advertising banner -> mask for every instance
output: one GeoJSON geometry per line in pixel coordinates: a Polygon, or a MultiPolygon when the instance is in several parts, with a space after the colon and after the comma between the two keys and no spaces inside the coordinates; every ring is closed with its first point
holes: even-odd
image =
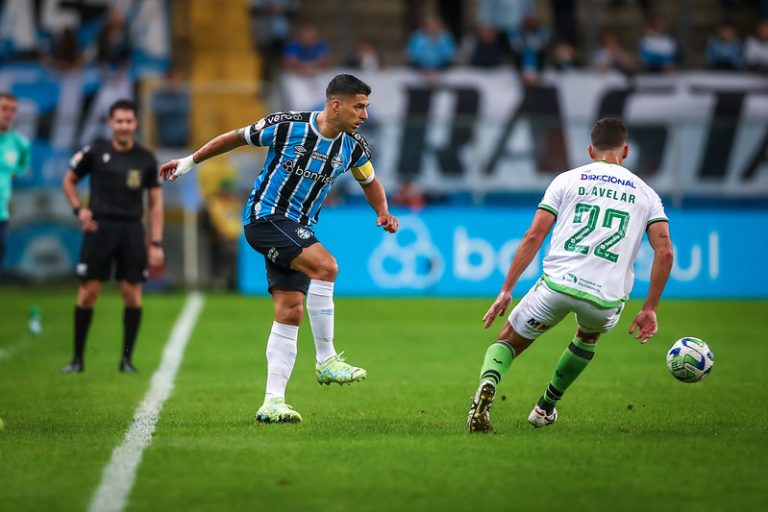
{"type": "MultiPolygon", "coordinates": [[[[337,258],[340,268],[336,291],[341,295],[366,296],[494,296],[498,293],[516,248],[532,219],[534,211],[530,209],[430,208],[419,213],[397,212],[402,226],[396,235],[387,234],[375,226],[375,215],[367,208],[339,208],[323,211],[316,236],[337,258]]],[[[768,250],[768,239],[765,235],[768,213],[728,212],[696,212],[669,210],[670,225],[675,252],[675,264],[663,297],[683,298],[768,297],[768,273],[759,270],[768,250]]],[[[266,294],[263,257],[251,249],[243,239],[240,254],[240,286],[245,293],[266,294]]],[[[632,297],[643,298],[647,291],[654,252],[644,240],[635,263],[636,278],[632,297]]],[[[523,275],[513,295],[520,298],[535,282],[542,273],[541,261],[547,248],[546,244],[523,275]]]]}
{"type": "MultiPolygon", "coordinates": [[[[764,197],[768,192],[768,80],[758,75],[690,72],[670,76],[642,75],[637,77],[581,71],[545,73],[540,86],[524,88],[516,71],[509,69],[482,71],[459,67],[427,80],[419,73],[405,68],[358,75],[373,87],[370,97],[370,119],[361,129],[371,144],[376,172],[389,190],[404,182],[415,182],[427,191],[449,193],[460,191],[482,193],[543,191],[556,173],[587,163],[591,125],[600,117],[612,116],[624,118],[630,129],[630,155],[626,165],[661,194],[671,196],[691,194],[724,197],[764,197]]],[[[340,70],[333,70],[311,78],[287,74],[282,85],[292,110],[321,109],[327,82],[340,70]]]]}

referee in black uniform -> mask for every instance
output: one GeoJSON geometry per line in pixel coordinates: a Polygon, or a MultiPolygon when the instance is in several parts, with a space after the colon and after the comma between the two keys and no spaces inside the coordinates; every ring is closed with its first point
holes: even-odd
{"type": "Polygon", "coordinates": [[[101,290],[102,282],[114,277],[121,282],[121,290],[125,306],[123,318],[123,350],[118,369],[123,372],[135,372],[131,358],[141,319],[142,283],[146,278],[148,265],[162,266],[164,255],[162,247],[163,217],[162,191],[159,185],[157,161],[151,152],[139,145],[135,140],[137,125],[137,107],[131,100],[119,100],[109,107],[109,124],[112,131],[112,140],[97,142],[79,152],[73,157],[62,183],[62,188],[85,233],[76,273],[81,279],[74,316],[74,355],[70,364],[61,370],[66,373],[84,372],[83,355],[94,306],[101,290]],[[90,175],[90,193],[89,208],[83,207],[75,185],[79,180],[90,175]],[[143,223],[143,199],[145,188],[148,192],[150,234],[149,241],[149,255],[143,223]]]}

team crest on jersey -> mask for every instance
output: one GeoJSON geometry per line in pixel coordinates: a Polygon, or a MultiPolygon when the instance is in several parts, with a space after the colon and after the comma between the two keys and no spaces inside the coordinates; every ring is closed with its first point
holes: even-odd
{"type": "Polygon", "coordinates": [[[103,163],[107,163],[110,161],[111,155],[108,153],[104,153],[102,156],[103,163]]]}
{"type": "Polygon", "coordinates": [[[345,164],[343,158],[337,155],[336,157],[335,155],[331,161],[331,163],[334,169],[337,170],[342,169],[345,164]]]}
{"type": "Polygon", "coordinates": [[[297,235],[302,239],[306,239],[310,238],[311,234],[311,232],[306,228],[302,227],[298,227],[296,230],[297,235]]]}
{"type": "Polygon", "coordinates": [[[126,185],[129,189],[133,190],[138,189],[141,185],[141,171],[137,169],[130,169],[127,174],[126,179],[126,185]]]}

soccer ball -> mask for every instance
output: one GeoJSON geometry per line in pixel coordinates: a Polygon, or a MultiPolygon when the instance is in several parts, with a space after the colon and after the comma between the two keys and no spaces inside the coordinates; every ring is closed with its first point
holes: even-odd
{"type": "Polygon", "coordinates": [[[667,354],[666,361],[667,366],[671,374],[680,381],[688,383],[697,382],[704,379],[711,371],[714,361],[712,353],[707,345],[703,340],[692,337],[685,337],[676,341],[671,347],[667,354]]]}

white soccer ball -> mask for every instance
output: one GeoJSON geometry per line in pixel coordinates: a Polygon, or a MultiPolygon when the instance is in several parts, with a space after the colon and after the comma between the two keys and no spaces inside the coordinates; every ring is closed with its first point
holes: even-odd
{"type": "Polygon", "coordinates": [[[688,383],[697,382],[703,380],[711,371],[714,360],[713,356],[706,342],[698,338],[692,337],[685,337],[676,341],[671,347],[667,354],[666,361],[667,366],[671,374],[680,381],[688,383]]]}

